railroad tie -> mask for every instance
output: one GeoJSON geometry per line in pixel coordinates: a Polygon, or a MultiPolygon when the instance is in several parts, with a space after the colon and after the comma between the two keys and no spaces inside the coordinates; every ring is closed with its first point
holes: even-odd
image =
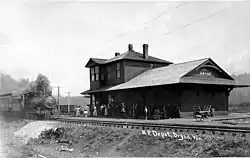
{"type": "Polygon", "coordinates": [[[244,133],[240,136],[242,137],[246,137],[246,134],[244,133]]]}
{"type": "Polygon", "coordinates": [[[226,134],[224,132],[220,132],[220,135],[223,136],[226,134]]]}

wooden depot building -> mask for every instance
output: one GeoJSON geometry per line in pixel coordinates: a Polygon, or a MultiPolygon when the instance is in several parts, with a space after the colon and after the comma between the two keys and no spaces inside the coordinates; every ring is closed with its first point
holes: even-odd
{"type": "Polygon", "coordinates": [[[173,118],[174,108],[179,107],[183,117],[192,116],[193,112],[193,106],[198,105],[202,108],[206,105],[211,105],[215,110],[217,115],[227,115],[228,111],[228,99],[231,89],[239,87],[248,87],[248,85],[239,84],[210,58],[196,60],[175,64],[171,62],[151,56],[148,54],[148,45],[143,43],[142,53],[134,51],[132,44],[129,44],[127,52],[121,54],[116,52],[114,57],[110,59],[90,58],[85,67],[89,68],[90,78],[90,89],[80,94],[90,95],[90,111],[92,116],[94,106],[97,112],[96,116],[102,116],[104,115],[101,108],[104,105],[108,107],[108,114],[104,114],[110,117],[121,117],[121,102],[126,106],[126,116],[129,118],[140,118],[145,116],[145,106],[148,106],[148,117],[152,116],[156,109],[162,109],[163,104],[168,106],[167,112],[169,117],[173,118]]]}

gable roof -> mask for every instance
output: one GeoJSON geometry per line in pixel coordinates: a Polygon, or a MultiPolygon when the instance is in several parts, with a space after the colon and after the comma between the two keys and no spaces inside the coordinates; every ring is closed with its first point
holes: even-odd
{"type": "Polygon", "coordinates": [[[96,90],[90,91],[86,91],[80,94],[91,92],[108,91],[124,89],[135,88],[153,86],[171,84],[179,83],[181,77],[205,62],[206,61],[210,59],[208,58],[204,58],[206,59],[201,59],[192,61],[175,64],[171,64],[168,66],[151,69],[146,71],[126,82],[115,86],[109,86],[96,90]]]}
{"type": "MultiPolygon", "coordinates": [[[[146,71],[126,82],[118,85],[102,87],[101,89],[93,90],[88,90],[84,92],[80,93],[82,94],[98,92],[105,91],[109,91],[136,88],[154,86],[171,84],[182,83],[189,83],[208,84],[212,84],[229,85],[235,87],[249,87],[250,85],[242,84],[238,83],[233,79],[224,79],[216,78],[214,79],[201,81],[196,79],[198,78],[186,77],[188,73],[197,68],[208,61],[212,61],[213,62],[210,58],[205,58],[203,59],[202,59],[186,62],[175,64],[171,64],[168,66],[151,69],[146,71]]],[[[227,73],[224,70],[223,73],[227,73]]]]}
{"type": "MultiPolygon", "coordinates": [[[[201,67],[205,67],[203,66],[207,67],[211,67],[218,70],[219,72],[223,74],[226,78],[230,80],[234,80],[235,79],[226,72],[224,71],[226,70],[224,70],[212,60],[209,58],[209,60],[205,61],[203,64],[199,65],[196,69],[200,68],[201,67]]],[[[187,74],[185,76],[192,72],[192,71],[187,74]]]]}
{"type": "Polygon", "coordinates": [[[132,79],[125,83],[117,85],[109,89],[110,90],[126,89],[131,88],[135,88],[151,86],[163,85],[170,84],[179,83],[181,77],[188,73],[189,72],[209,59],[210,58],[204,58],[206,59],[201,59],[182,63],[174,64],[168,65],[170,66],[161,67],[153,69],[146,71],[132,79]]]}

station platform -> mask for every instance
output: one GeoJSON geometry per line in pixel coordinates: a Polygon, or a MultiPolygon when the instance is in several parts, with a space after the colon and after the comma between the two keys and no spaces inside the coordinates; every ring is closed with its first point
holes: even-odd
{"type": "Polygon", "coordinates": [[[250,121],[250,115],[248,114],[239,114],[241,115],[234,114],[236,115],[222,116],[209,117],[206,121],[198,122],[193,118],[185,118],[167,119],[155,120],[135,119],[125,119],[98,117],[75,117],[61,116],[57,118],[62,119],[67,119],[78,120],[99,121],[118,122],[144,123],[161,124],[166,124],[174,126],[175,125],[188,125],[193,126],[191,125],[210,126],[216,126],[235,127],[250,127],[250,124],[245,123],[235,124],[226,124],[222,122],[227,120],[242,119],[249,119],[250,121]]]}

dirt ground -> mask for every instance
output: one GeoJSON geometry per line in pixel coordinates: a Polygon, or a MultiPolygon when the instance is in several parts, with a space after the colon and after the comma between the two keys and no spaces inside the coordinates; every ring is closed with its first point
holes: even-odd
{"type": "Polygon", "coordinates": [[[3,158],[15,157],[28,158],[64,158],[95,157],[170,157],[168,156],[177,157],[215,157],[219,156],[228,157],[250,157],[250,140],[237,137],[230,139],[226,139],[222,135],[221,137],[202,135],[202,140],[198,141],[182,140],[167,138],[156,137],[142,134],[142,131],[138,130],[103,127],[88,127],[81,125],[74,125],[64,124],[48,121],[36,121],[21,120],[17,121],[1,121],[1,140],[0,157],[3,158]],[[62,129],[61,134],[55,133],[56,129],[62,129]],[[62,151],[63,148],[74,149],[71,151],[62,151]]]}
{"type": "Polygon", "coordinates": [[[18,157],[25,157],[24,153],[23,152],[23,143],[17,139],[15,139],[14,132],[18,130],[30,121],[26,120],[18,121],[3,121],[3,119],[1,119],[0,122],[0,133],[1,137],[0,142],[0,156],[1,158],[18,157]]]}

